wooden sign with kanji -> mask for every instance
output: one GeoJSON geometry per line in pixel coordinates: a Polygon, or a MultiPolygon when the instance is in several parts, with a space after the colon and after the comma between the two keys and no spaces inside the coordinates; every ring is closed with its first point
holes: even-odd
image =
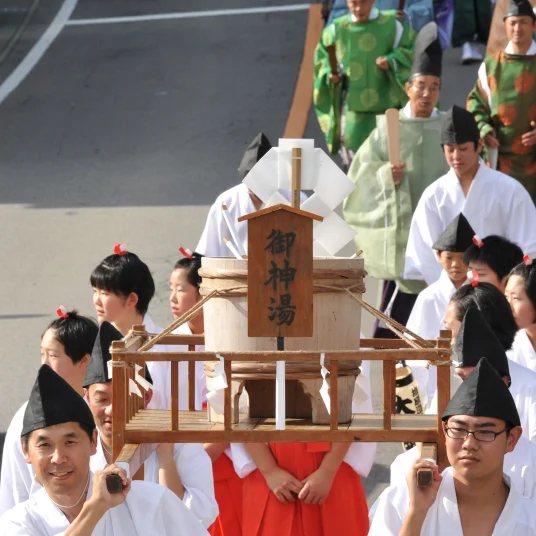
{"type": "Polygon", "coordinates": [[[240,221],[248,220],[248,337],[312,337],[313,331],[313,220],[323,221],[321,217],[286,205],[277,205],[239,218],[240,221]]]}

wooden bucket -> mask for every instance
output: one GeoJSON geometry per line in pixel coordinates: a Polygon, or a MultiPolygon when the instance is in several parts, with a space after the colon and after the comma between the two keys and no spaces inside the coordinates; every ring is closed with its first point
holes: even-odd
{"type": "MultiPolygon", "coordinates": [[[[314,324],[312,338],[285,338],[285,350],[319,351],[360,349],[361,307],[344,289],[348,288],[360,298],[364,290],[364,259],[354,259],[329,257],[313,259],[314,295],[313,306],[314,324]]],[[[277,350],[276,338],[248,338],[247,301],[247,260],[239,260],[232,258],[210,258],[204,257],[200,273],[203,277],[201,293],[204,297],[216,289],[222,293],[210,299],[204,306],[205,345],[206,351],[248,351],[277,350]]],[[[329,415],[318,392],[322,383],[319,364],[287,363],[286,369],[287,385],[287,417],[312,417],[314,423],[323,424],[329,423],[329,415]]],[[[275,372],[275,363],[236,362],[232,365],[233,393],[236,402],[244,386],[250,399],[249,417],[273,417],[274,412],[275,372]]],[[[351,401],[356,377],[359,373],[360,361],[344,361],[339,363],[339,421],[343,423],[351,421],[351,401]]],[[[206,362],[205,369],[209,390],[215,364],[206,362]]],[[[238,421],[238,404],[234,403],[233,422],[238,421]]],[[[211,413],[210,420],[222,420],[211,413]]],[[[329,371],[329,362],[325,363],[329,371]]]]}

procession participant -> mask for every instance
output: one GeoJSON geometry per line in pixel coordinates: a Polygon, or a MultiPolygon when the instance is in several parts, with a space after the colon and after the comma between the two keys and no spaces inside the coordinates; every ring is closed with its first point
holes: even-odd
{"type": "Polygon", "coordinates": [[[479,283],[487,282],[495,286],[502,292],[504,292],[509,273],[516,266],[523,261],[523,253],[520,247],[516,244],[500,236],[492,235],[481,240],[477,237],[465,253],[463,258],[470,271],[477,274],[479,283]]]}
{"type": "MultiPolygon", "coordinates": [[[[425,339],[437,339],[444,326],[444,318],[447,306],[452,296],[467,280],[467,268],[463,261],[463,254],[472,242],[474,232],[464,215],[460,213],[434,243],[433,248],[436,252],[443,269],[439,280],[429,286],[420,293],[410,315],[407,325],[408,329],[425,339]]],[[[428,362],[422,361],[408,360],[407,364],[411,367],[414,378],[419,386],[421,394],[421,402],[425,408],[429,408],[435,389],[435,382],[428,380],[429,374],[435,374],[435,369],[430,373],[428,362]]]]}
{"type": "Polygon", "coordinates": [[[486,46],[489,37],[489,33],[492,19],[492,6],[489,0],[454,0],[454,13],[452,31],[452,46],[455,48],[462,47],[461,56],[461,64],[468,64],[482,61],[483,57],[482,53],[479,49],[479,46],[486,46]]]}
{"type": "MultiPolygon", "coordinates": [[[[440,91],[442,53],[437,27],[433,22],[423,28],[417,38],[410,77],[405,87],[409,101],[399,113],[401,165],[390,165],[387,140],[387,125],[385,116],[377,116],[377,126],[357,152],[349,171],[349,177],[356,185],[356,189],[344,200],[343,213],[346,221],[357,232],[356,245],[365,252],[367,259],[367,271],[371,276],[385,280],[383,290],[380,310],[405,325],[418,293],[425,286],[419,282],[403,280],[404,259],[412,215],[425,188],[437,177],[445,173],[448,169],[440,144],[441,119],[445,114],[436,109],[440,91]]],[[[392,332],[384,326],[376,325],[374,332],[374,337],[387,338],[393,337],[392,332]]]]}
{"type": "Polygon", "coordinates": [[[205,226],[195,251],[207,257],[226,257],[230,254],[224,242],[224,236],[230,237],[230,232],[222,212],[222,204],[227,207],[228,215],[235,228],[237,234],[245,251],[247,251],[247,222],[237,222],[239,217],[259,210],[263,203],[242,181],[256,164],[273,146],[262,131],[252,141],[247,148],[238,169],[239,177],[241,182],[237,185],[219,195],[210,209],[205,226]]]}
{"type": "MultiPolygon", "coordinates": [[[[477,286],[467,285],[456,291],[447,309],[445,320],[447,328],[451,330],[454,338],[456,338],[466,313],[472,308],[477,308],[483,316],[500,342],[508,357],[508,363],[512,385],[511,390],[523,424],[523,435],[532,441],[536,443],[536,372],[521,365],[512,360],[511,349],[517,331],[517,327],[507,301],[503,294],[494,287],[484,283],[477,286]]],[[[436,371],[432,369],[429,373],[429,381],[435,387],[436,383],[436,371]]],[[[431,408],[437,408],[437,400],[432,399],[431,408]]],[[[437,394],[434,387],[434,399],[437,394]]]]}
{"type": "MultiPolygon", "coordinates": [[[[90,277],[90,283],[93,289],[93,301],[99,323],[106,321],[112,323],[125,337],[134,325],[144,325],[147,332],[152,333],[159,333],[163,330],[153,322],[147,312],[155,291],[155,283],[148,266],[134,253],[127,251],[124,244],[119,244],[114,247],[114,253],[104,258],[93,271],[90,277]]],[[[168,386],[160,380],[166,377],[167,363],[163,362],[147,362],[147,367],[154,380],[153,397],[151,401],[150,409],[167,409],[164,395],[168,386]]],[[[167,350],[166,346],[156,345],[152,351],[167,350]]]]}
{"type": "MultiPolygon", "coordinates": [[[[246,150],[238,169],[240,179],[240,183],[219,195],[209,211],[204,229],[196,249],[199,254],[209,257],[227,257],[231,254],[224,241],[224,237],[231,238],[229,228],[224,218],[222,206],[226,206],[228,217],[234,227],[240,244],[235,244],[238,248],[247,252],[248,243],[247,232],[247,222],[237,222],[239,217],[260,210],[264,202],[252,192],[242,181],[256,164],[273,147],[265,134],[260,132],[252,141],[246,150]]],[[[281,194],[290,201],[291,190],[281,190],[281,194]]],[[[306,201],[307,197],[302,191],[301,202],[306,201]]]]}
{"type": "MultiPolygon", "coordinates": [[[[484,60],[478,71],[478,79],[468,98],[467,107],[475,116],[481,136],[488,148],[498,152],[497,170],[515,178],[526,188],[534,201],[536,200],[536,43],[533,38],[533,33],[536,29],[536,15],[528,0],[510,0],[504,15],[504,23],[509,42],[504,51],[500,51],[484,60]]],[[[492,160],[488,151],[488,161],[492,160]]]]}
{"type": "Polygon", "coordinates": [[[505,294],[510,305],[519,330],[516,335],[511,352],[511,359],[517,363],[526,367],[532,371],[536,371],[536,271],[532,259],[526,257],[525,261],[513,269],[508,279],[505,294]]]}
{"type": "MultiPolygon", "coordinates": [[[[207,443],[203,446],[213,465],[214,486],[215,496],[219,509],[219,515],[209,529],[209,533],[213,536],[242,536],[242,480],[237,474],[233,466],[231,449],[229,443],[207,443]]],[[[201,298],[199,289],[202,279],[199,273],[202,255],[195,252],[191,254],[184,249],[187,256],[176,263],[170,278],[170,302],[172,314],[175,319],[179,318],[191,309],[201,298]]],[[[197,315],[177,329],[172,333],[204,335],[204,320],[202,311],[197,315]]],[[[206,401],[206,380],[203,370],[203,362],[196,362],[196,376],[198,380],[197,384],[200,392],[196,393],[196,406],[198,394],[202,400],[206,401]]],[[[179,375],[183,371],[183,376],[179,376],[179,382],[188,375],[187,364],[180,362],[179,367],[179,375]],[[185,369],[181,371],[182,364],[185,369]]],[[[186,409],[188,405],[186,398],[179,400],[179,408],[186,409]]],[[[186,393],[188,386],[179,384],[179,397],[181,392],[186,393]]],[[[195,350],[202,351],[205,347],[199,346],[195,350]]],[[[169,379],[166,384],[170,385],[169,379]]]]}
{"type": "Polygon", "coordinates": [[[455,106],[448,113],[443,125],[441,140],[450,171],[430,185],[422,195],[412,219],[407,248],[404,277],[410,279],[423,279],[429,286],[439,278],[441,270],[437,259],[432,250],[433,243],[457,214],[463,213],[479,237],[492,234],[502,236],[516,243],[529,254],[536,255],[536,208],[528,193],[519,182],[500,172],[487,168],[479,156],[482,146],[478,129],[474,117],[465,109],[455,106]]]}
{"type": "MultiPolygon", "coordinates": [[[[480,312],[472,306],[465,315],[462,326],[453,345],[453,359],[456,364],[456,373],[465,380],[474,369],[481,357],[485,357],[502,378],[508,387],[511,383],[511,375],[506,354],[501,344],[480,312]]],[[[514,485],[521,491],[523,495],[532,499],[536,499],[536,444],[523,435],[519,440],[515,450],[504,457],[504,472],[510,476],[514,485]]],[[[419,456],[419,448],[415,448],[398,456],[391,465],[391,485],[403,483],[411,469],[412,464],[419,456]]],[[[524,420],[518,408],[521,424],[524,429],[524,420]]]]}
{"type": "MultiPolygon", "coordinates": [[[[195,516],[207,529],[218,515],[218,508],[215,500],[211,462],[200,444],[189,443],[179,444],[161,444],[149,456],[144,464],[144,480],[157,483],[168,488],[175,493],[195,516]]],[[[122,340],[122,334],[109,323],[105,321],[101,323],[84,382],[91,411],[95,420],[99,434],[95,453],[91,456],[90,464],[92,471],[102,470],[107,464],[113,463],[112,454],[112,380],[109,375],[108,363],[111,359],[109,348],[113,341],[122,340]]],[[[144,394],[145,404],[149,403],[153,392],[149,390],[144,394]]]]}
{"type": "Polygon", "coordinates": [[[389,108],[400,108],[408,102],[403,86],[408,79],[413,52],[414,33],[406,22],[398,21],[395,11],[380,11],[373,6],[375,0],[347,0],[350,14],[337,18],[325,28],[315,51],[314,66],[314,107],[330,153],[335,154],[340,151],[344,165],[348,168],[356,152],[375,127],[377,114],[382,113],[389,108]],[[328,50],[329,45],[334,45],[341,73],[332,74],[328,50]]]}
{"type": "Polygon", "coordinates": [[[448,460],[451,465],[440,475],[435,463],[425,460],[415,461],[405,483],[389,487],[380,496],[371,525],[369,536],[411,536],[416,535],[453,536],[467,534],[507,534],[517,536],[534,536],[536,524],[536,510],[532,501],[522,496],[510,479],[503,471],[505,453],[513,452],[521,434],[519,416],[510,392],[498,374],[484,357],[454,395],[442,416],[448,460]],[[419,488],[417,482],[417,471],[422,468],[433,468],[434,478],[431,487],[419,488]]]}
{"type": "MultiPolygon", "coordinates": [[[[83,383],[85,372],[97,334],[98,328],[95,321],[87,317],[80,315],[75,311],[67,311],[62,306],[57,311],[58,317],[50,323],[41,338],[41,363],[49,366],[66,381],[80,396],[84,396],[83,383]]],[[[27,465],[21,446],[20,439],[24,415],[28,402],[25,402],[15,414],[7,430],[4,443],[2,458],[2,470],[0,476],[0,514],[27,500],[29,496],[35,474],[31,465],[27,465]]]]}
{"type": "Polygon", "coordinates": [[[420,293],[418,297],[407,324],[407,328],[425,339],[435,339],[439,337],[440,331],[443,327],[446,308],[452,296],[467,280],[467,266],[464,260],[464,253],[473,242],[474,231],[464,215],[460,213],[433,244],[433,248],[436,252],[437,256],[442,267],[442,271],[439,280],[429,286],[420,293]]]}
{"type": "Polygon", "coordinates": [[[130,536],[134,534],[148,534],[162,536],[180,535],[195,536],[207,533],[176,496],[164,487],[144,482],[131,483],[123,470],[114,465],[92,474],[90,468],[90,456],[96,452],[97,434],[93,417],[86,403],[79,394],[47,365],[43,365],[40,369],[24,415],[21,443],[27,463],[31,463],[41,487],[31,494],[29,500],[14,507],[0,518],[0,536],[42,536],[61,533],[67,536],[130,536]],[[120,475],[124,489],[120,492],[112,494],[107,491],[106,477],[113,474],[120,475]]]}

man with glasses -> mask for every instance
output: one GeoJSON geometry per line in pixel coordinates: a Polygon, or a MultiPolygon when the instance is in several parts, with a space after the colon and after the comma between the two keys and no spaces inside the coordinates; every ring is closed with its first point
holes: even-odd
{"type": "Polygon", "coordinates": [[[405,483],[390,487],[380,495],[368,536],[433,536],[477,535],[482,536],[534,536],[536,532],[536,510],[532,501],[523,496],[503,471],[504,455],[514,450],[522,432],[518,413],[511,395],[503,380],[486,359],[482,359],[454,395],[442,416],[448,460],[452,465],[440,474],[436,465],[428,460],[415,460],[405,483]],[[417,470],[431,467],[434,477],[431,487],[420,488],[417,483],[417,470]]]}
{"type": "MultiPolygon", "coordinates": [[[[409,234],[412,215],[423,192],[437,177],[446,173],[448,169],[440,144],[441,123],[444,114],[436,109],[440,92],[442,52],[436,23],[429,23],[422,29],[417,38],[410,79],[405,88],[409,101],[399,113],[400,137],[400,164],[395,165],[390,162],[387,139],[388,135],[385,115],[377,116],[377,126],[358,151],[349,171],[349,177],[356,185],[356,189],[345,201],[343,208],[345,220],[357,231],[356,243],[358,248],[366,252],[368,274],[384,281],[381,309],[402,324],[406,323],[418,293],[425,286],[419,281],[402,281],[405,252],[409,234]]],[[[374,337],[393,337],[391,331],[384,327],[376,326],[374,337]]]]}
{"type": "MultiPolygon", "coordinates": [[[[453,355],[456,377],[465,380],[475,368],[482,356],[486,356],[489,363],[497,372],[506,386],[510,387],[510,391],[517,409],[523,433],[516,445],[515,450],[505,455],[503,470],[510,478],[513,484],[526,497],[536,500],[536,446],[526,434],[526,428],[530,427],[534,419],[533,405],[527,392],[526,369],[508,360],[505,350],[482,314],[476,307],[471,307],[467,310],[453,346],[453,355]]],[[[413,463],[420,456],[420,447],[418,446],[396,457],[391,466],[391,485],[403,484],[412,468],[413,463]]],[[[431,406],[431,413],[437,413],[437,392],[431,406]]],[[[433,376],[428,380],[435,384],[435,371],[433,376]]]]}

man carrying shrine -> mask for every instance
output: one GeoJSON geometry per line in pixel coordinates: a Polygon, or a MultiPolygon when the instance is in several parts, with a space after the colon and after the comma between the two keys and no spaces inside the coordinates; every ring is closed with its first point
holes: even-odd
{"type": "Polygon", "coordinates": [[[380,11],[373,6],[374,0],[347,0],[350,14],[337,18],[325,28],[315,52],[314,68],[315,72],[314,93],[314,106],[320,126],[325,136],[329,151],[334,154],[340,151],[344,164],[348,168],[356,152],[369,135],[376,125],[376,115],[383,113],[389,108],[400,108],[406,104],[407,97],[404,91],[404,84],[409,77],[413,52],[414,33],[406,22],[398,20],[395,11],[380,11]],[[330,50],[334,51],[338,70],[334,74],[330,62],[330,50]]]}
{"type": "MultiPolygon", "coordinates": [[[[367,272],[372,276],[384,280],[381,309],[399,322],[406,323],[418,293],[425,286],[421,283],[402,279],[405,252],[413,213],[424,190],[436,177],[447,173],[448,167],[440,143],[441,122],[444,114],[436,109],[440,92],[442,52],[436,23],[428,23],[418,35],[410,78],[405,88],[409,101],[399,113],[400,137],[400,165],[391,165],[388,152],[386,119],[384,115],[377,116],[377,126],[358,151],[349,170],[349,177],[356,184],[356,188],[346,199],[343,206],[345,220],[357,231],[356,242],[358,248],[364,250],[367,261],[367,272]]],[[[380,325],[375,329],[375,337],[392,337],[391,331],[380,325]]]]}
{"type": "Polygon", "coordinates": [[[504,51],[500,51],[484,60],[478,72],[478,79],[468,98],[467,107],[474,114],[481,135],[488,149],[488,161],[495,167],[492,154],[498,150],[497,169],[521,182],[529,192],[533,200],[536,199],[536,43],[532,37],[536,27],[536,16],[528,0],[510,0],[504,15],[504,23],[509,42],[504,51]]]}

